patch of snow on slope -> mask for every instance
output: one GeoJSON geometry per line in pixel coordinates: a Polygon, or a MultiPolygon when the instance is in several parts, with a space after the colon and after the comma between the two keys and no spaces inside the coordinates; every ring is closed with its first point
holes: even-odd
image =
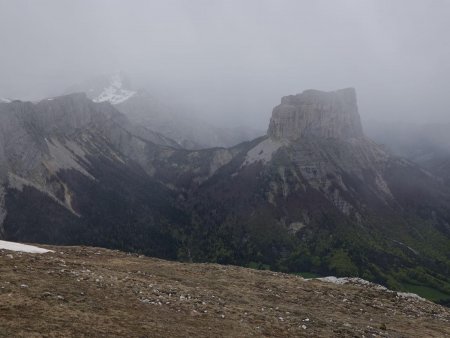
{"type": "Polygon", "coordinates": [[[404,298],[410,298],[424,301],[425,299],[416,294],[412,293],[401,292],[397,292],[397,295],[404,298]]]}
{"type": "MultiPolygon", "coordinates": [[[[333,276],[327,276],[329,277],[318,278],[316,279],[321,281],[341,285],[350,283],[351,284],[356,284],[369,286],[379,290],[392,293],[396,291],[389,290],[385,287],[378,284],[373,283],[363,279],[355,277],[344,277],[340,278],[333,276]]],[[[404,298],[413,299],[424,301],[427,300],[414,293],[396,292],[397,296],[404,298]]]]}
{"type": "Polygon", "coordinates": [[[13,102],[9,99],[5,98],[0,98],[0,102],[8,103],[13,102]]]}
{"type": "Polygon", "coordinates": [[[369,285],[373,284],[373,283],[363,279],[355,277],[344,277],[340,278],[333,276],[329,276],[327,277],[317,278],[317,280],[322,280],[320,281],[328,282],[341,285],[343,284],[352,283],[364,285],[369,285]]]}
{"type": "Polygon", "coordinates": [[[122,81],[120,75],[115,75],[111,77],[111,81],[110,85],[103,90],[100,95],[93,99],[94,102],[109,102],[114,105],[121,103],[127,100],[136,94],[136,92],[129,90],[123,88],[122,81]]]}
{"type": "Polygon", "coordinates": [[[246,166],[256,162],[261,161],[263,164],[269,162],[272,158],[273,154],[284,144],[282,142],[268,138],[257,144],[253,149],[249,150],[244,161],[243,166],[246,166]]]}
{"type": "Polygon", "coordinates": [[[0,249],[12,251],[24,252],[29,253],[41,253],[54,252],[51,250],[49,250],[41,248],[34,246],[22,244],[19,243],[0,240],[0,249]]]}

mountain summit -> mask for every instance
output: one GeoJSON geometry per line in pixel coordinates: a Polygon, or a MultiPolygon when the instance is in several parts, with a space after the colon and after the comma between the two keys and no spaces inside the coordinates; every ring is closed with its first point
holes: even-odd
{"type": "Polygon", "coordinates": [[[300,94],[287,96],[282,98],[281,104],[274,108],[268,132],[269,136],[276,139],[286,139],[293,140],[307,136],[316,136],[328,138],[346,139],[353,138],[360,138],[364,136],[357,105],[356,94],[354,88],[349,88],[330,92],[325,92],[317,90],[307,90],[300,94]]]}
{"type": "Polygon", "coordinates": [[[136,92],[128,89],[124,86],[123,76],[119,73],[111,75],[109,84],[95,97],[93,99],[94,102],[108,102],[114,105],[121,103],[127,100],[136,94],[136,92]]]}
{"type": "Polygon", "coordinates": [[[103,102],[107,102],[113,105],[117,105],[128,100],[138,93],[134,90],[128,77],[123,72],[115,72],[108,75],[102,75],[94,77],[76,85],[70,87],[65,90],[64,94],[70,94],[76,92],[85,92],[89,99],[97,103],[103,102]]]}

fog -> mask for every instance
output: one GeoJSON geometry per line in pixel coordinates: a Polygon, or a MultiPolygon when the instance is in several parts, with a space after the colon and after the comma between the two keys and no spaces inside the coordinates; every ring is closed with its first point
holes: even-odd
{"type": "Polygon", "coordinates": [[[0,0],[0,97],[33,99],[62,93],[68,87],[91,77],[120,70],[129,75],[135,85],[149,87],[156,95],[185,104],[211,121],[226,125],[245,125],[266,129],[272,108],[279,103],[280,97],[310,88],[332,90],[352,86],[357,90],[361,115],[364,121],[405,121],[418,123],[450,121],[449,107],[450,53],[450,1],[374,0],[307,1],[257,0],[218,1],[210,0],[160,1],[138,0],[39,0],[0,0]]]}

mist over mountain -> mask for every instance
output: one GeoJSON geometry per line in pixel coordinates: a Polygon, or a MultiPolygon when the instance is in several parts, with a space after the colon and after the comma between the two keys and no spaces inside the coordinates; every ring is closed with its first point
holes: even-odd
{"type": "Polygon", "coordinates": [[[182,0],[0,1],[0,269],[5,278],[0,278],[0,336],[30,336],[58,333],[68,337],[89,336],[206,336],[364,336],[403,337],[447,334],[450,299],[450,99],[447,91],[450,68],[449,18],[450,4],[444,1],[327,1],[259,0],[237,1],[182,0]]]}
{"type": "Polygon", "coordinates": [[[373,120],[384,122],[399,121],[449,123],[447,86],[450,70],[448,62],[450,50],[446,33],[449,29],[448,13],[450,4],[445,1],[372,1],[344,0],[337,2],[322,0],[312,2],[252,0],[248,1],[150,1],[132,0],[131,4],[118,0],[97,0],[89,2],[42,0],[38,2],[20,0],[0,2],[0,34],[2,43],[0,89],[0,97],[34,100],[56,95],[70,86],[99,75],[121,70],[128,74],[137,88],[149,88],[154,95],[190,105],[206,121],[230,127],[243,125],[265,130],[272,108],[282,96],[312,88],[330,91],[347,87],[357,87],[360,107],[364,110],[363,123],[373,120]]]}
{"type": "Polygon", "coordinates": [[[369,135],[375,140],[389,148],[392,152],[398,155],[409,159],[425,168],[431,172],[441,177],[448,183],[450,183],[450,124],[445,123],[439,124],[424,124],[422,125],[403,123],[386,124],[382,123],[372,123],[368,129],[369,135]]]}
{"type": "Polygon", "coordinates": [[[197,149],[217,147],[229,147],[244,141],[248,141],[264,134],[264,131],[255,128],[242,126],[233,128],[214,125],[205,121],[197,114],[189,110],[188,105],[181,107],[173,104],[171,99],[162,100],[144,88],[134,88],[127,76],[120,72],[111,75],[96,78],[79,85],[71,87],[67,92],[80,91],[85,92],[95,102],[109,102],[128,117],[134,124],[159,132],[172,139],[180,146],[187,149],[197,149]]]}

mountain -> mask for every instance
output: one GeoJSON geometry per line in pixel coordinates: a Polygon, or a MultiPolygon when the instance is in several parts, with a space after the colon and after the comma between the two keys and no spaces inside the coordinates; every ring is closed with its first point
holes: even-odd
{"type": "Polygon", "coordinates": [[[165,148],[159,144],[167,142],[163,136],[147,130],[136,130],[128,120],[108,103],[94,103],[83,94],[73,94],[46,100],[36,103],[15,101],[11,103],[0,104],[0,184],[1,235],[6,238],[48,243],[72,244],[81,243],[121,247],[128,250],[145,247],[151,252],[175,256],[169,252],[175,246],[164,242],[164,229],[155,230],[155,226],[162,226],[173,221],[180,213],[175,205],[175,197],[172,191],[150,177],[142,168],[146,163],[146,153],[157,147],[165,148]],[[133,235],[133,231],[140,233],[139,243],[126,239],[133,235]]]}
{"type": "Polygon", "coordinates": [[[448,299],[449,287],[450,227],[449,192],[438,179],[411,162],[392,155],[363,134],[353,88],[334,92],[307,91],[301,94],[283,98],[281,104],[274,109],[267,136],[246,144],[242,151],[187,197],[195,218],[208,226],[192,231],[189,252],[196,259],[203,257],[224,263],[268,265],[273,269],[298,272],[309,271],[320,274],[355,275],[396,288],[413,289],[426,288],[439,289],[442,294],[435,299],[448,299]]]}
{"type": "Polygon", "coordinates": [[[2,272],[0,284],[0,337],[54,336],[59,337],[240,337],[307,337],[445,337],[450,335],[450,310],[411,294],[397,293],[359,279],[305,279],[299,276],[245,268],[212,264],[185,264],[91,247],[72,247],[50,246],[51,252],[40,254],[0,250],[0,268],[2,272]]]}
{"type": "Polygon", "coordinates": [[[156,131],[177,142],[179,146],[188,149],[197,149],[217,147],[229,147],[245,141],[250,140],[262,135],[261,131],[243,127],[237,128],[227,128],[214,126],[207,123],[180,108],[175,108],[169,103],[160,100],[144,89],[133,89],[127,77],[120,72],[108,77],[100,77],[74,88],[79,91],[85,91],[94,102],[109,102],[128,117],[130,121],[145,128],[156,131]]]}
{"type": "Polygon", "coordinates": [[[395,156],[366,137],[362,129],[354,89],[345,89],[333,92],[312,90],[283,98],[280,105],[274,108],[267,135],[232,147],[191,150],[181,148],[148,129],[143,133],[109,102],[93,102],[83,94],[73,94],[33,103],[16,101],[0,104],[0,154],[2,229],[0,236],[8,240],[68,245],[79,244],[108,247],[178,260],[242,265],[296,273],[308,272],[321,275],[358,276],[393,288],[414,291],[436,301],[447,302],[450,296],[450,191],[441,180],[410,161],[395,156]]]}

